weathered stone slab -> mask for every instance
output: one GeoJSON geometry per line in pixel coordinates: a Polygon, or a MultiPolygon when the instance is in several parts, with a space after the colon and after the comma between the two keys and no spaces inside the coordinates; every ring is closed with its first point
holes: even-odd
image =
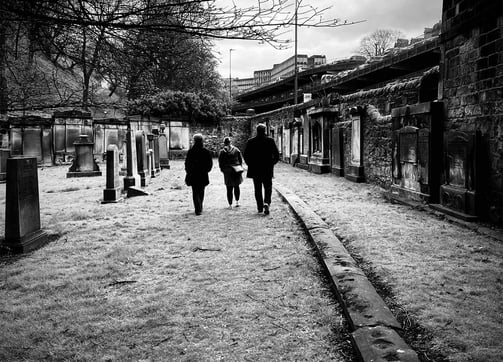
{"type": "Polygon", "coordinates": [[[127,190],[127,196],[128,198],[138,196],[146,196],[150,194],[142,189],[135,187],[129,187],[127,190]]]}
{"type": "Polygon", "coordinates": [[[367,327],[358,329],[352,333],[352,341],[361,361],[368,362],[387,362],[391,361],[400,362],[420,362],[415,350],[414,352],[393,329],[381,326],[367,327]]]}
{"type": "Polygon", "coordinates": [[[38,248],[47,242],[47,235],[40,227],[40,215],[37,160],[35,157],[15,157],[7,160],[6,206],[5,229],[5,239],[3,245],[7,248],[16,253],[24,253],[38,248]]]}

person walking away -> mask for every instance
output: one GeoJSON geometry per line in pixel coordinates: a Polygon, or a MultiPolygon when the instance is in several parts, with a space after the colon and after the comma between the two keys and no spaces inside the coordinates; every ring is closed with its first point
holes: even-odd
{"type": "Polygon", "coordinates": [[[203,141],[203,137],[200,133],[193,136],[193,145],[188,152],[185,161],[185,167],[186,175],[185,182],[187,185],[192,187],[192,196],[196,215],[202,214],[205,188],[209,183],[209,179],[208,174],[211,170],[213,166],[213,162],[211,152],[204,147],[203,141]]]}
{"type": "Polygon", "coordinates": [[[220,150],[218,160],[220,169],[224,176],[224,181],[227,191],[226,195],[229,206],[229,208],[232,208],[233,198],[233,194],[235,199],[235,207],[239,207],[240,191],[240,185],[243,181],[242,174],[244,170],[242,166],[242,156],[240,151],[238,148],[231,144],[231,139],[228,137],[224,137],[224,146],[222,150],[220,150]]]}
{"type": "Polygon", "coordinates": [[[256,128],[256,136],[248,140],[245,149],[243,156],[245,161],[248,166],[247,177],[253,179],[255,197],[258,213],[264,212],[267,216],[270,211],[272,188],[272,182],[274,165],[279,161],[279,152],[274,140],[266,135],[266,126],[263,124],[258,124],[256,128]]]}

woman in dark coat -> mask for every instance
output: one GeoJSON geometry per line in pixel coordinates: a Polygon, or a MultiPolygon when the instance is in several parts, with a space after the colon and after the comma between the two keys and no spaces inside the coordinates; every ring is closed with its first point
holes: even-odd
{"type": "Polygon", "coordinates": [[[236,202],[235,207],[239,207],[240,189],[240,185],[243,181],[242,173],[244,169],[242,167],[242,156],[240,150],[236,147],[232,145],[229,137],[224,138],[224,148],[220,151],[218,159],[220,169],[224,175],[224,180],[227,190],[227,200],[230,208],[232,208],[233,194],[236,202]],[[236,173],[236,168],[240,169],[236,173]]]}
{"type": "Polygon", "coordinates": [[[185,181],[187,185],[192,187],[193,201],[196,215],[200,215],[202,213],[205,188],[209,183],[209,179],[208,174],[211,170],[213,166],[212,153],[203,146],[203,138],[201,134],[195,134],[193,137],[193,145],[187,154],[185,161],[185,166],[186,176],[185,181]]]}

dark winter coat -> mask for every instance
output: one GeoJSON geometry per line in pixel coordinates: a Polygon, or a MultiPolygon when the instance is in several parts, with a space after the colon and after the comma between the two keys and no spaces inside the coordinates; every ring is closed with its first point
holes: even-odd
{"type": "Polygon", "coordinates": [[[248,140],[243,156],[248,167],[247,176],[249,178],[260,178],[265,179],[272,178],[274,165],[279,161],[279,151],[273,139],[264,135],[258,135],[248,140]]]}
{"type": "Polygon", "coordinates": [[[231,166],[242,165],[242,156],[240,150],[236,147],[231,145],[225,147],[220,151],[218,159],[219,166],[224,175],[224,179],[225,185],[230,186],[237,186],[241,184],[243,180],[242,173],[236,173],[231,166]]]}
{"type": "Polygon", "coordinates": [[[185,181],[188,186],[205,186],[209,184],[209,179],[208,174],[211,170],[213,166],[213,162],[211,152],[199,144],[195,144],[188,152],[185,161],[185,166],[186,176],[185,181]]]}

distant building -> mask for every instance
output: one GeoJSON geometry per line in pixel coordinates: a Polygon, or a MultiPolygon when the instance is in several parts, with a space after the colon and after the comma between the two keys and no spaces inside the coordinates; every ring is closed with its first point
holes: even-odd
{"type": "Polygon", "coordinates": [[[257,87],[267,84],[271,82],[271,77],[272,69],[267,69],[265,70],[260,70],[254,71],[254,82],[257,87]]]}

